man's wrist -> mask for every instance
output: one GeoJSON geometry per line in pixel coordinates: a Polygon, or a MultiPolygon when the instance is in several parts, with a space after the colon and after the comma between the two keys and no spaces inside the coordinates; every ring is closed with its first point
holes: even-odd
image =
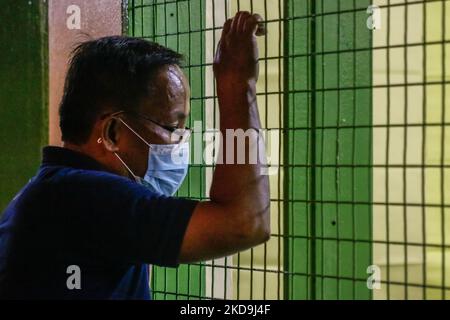
{"type": "Polygon", "coordinates": [[[237,94],[241,93],[242,94],[247,94],[247,92],[254,92],[256,88],[256,80],[254,79],[242,80],[231,77],[227,78],[225,77],[223,78],[218,78],[216,80],[218,92],[224,92],[237,94]]]}
{"type": "Polygon", "coordinates": [[[217,92],[219,101],[219,105],[220,109],[233,109],[233,107],[237,107],[241,110],[244,105],[251,107],[256,101],[256,80],[251,80],[247,81],[217,81],[217,92]]]}

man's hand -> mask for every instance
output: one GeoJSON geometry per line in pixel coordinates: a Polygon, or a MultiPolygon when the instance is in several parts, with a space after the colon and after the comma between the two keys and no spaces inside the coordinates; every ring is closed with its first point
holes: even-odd
{"type": "Polygon", "coordinates": [[[224,82],[228,83],[232,82],[238,85],[257,81],[259,72],[258,61],[258,48],[256,38],[257,35],[266,34],[261,24],[262,18],[257,14],[251,14],[246,11],[236,13],[235,17],[227,20],[224,25],[221,38],[219,42],[214,60],[214,72],[218,85],[224,82]]]}

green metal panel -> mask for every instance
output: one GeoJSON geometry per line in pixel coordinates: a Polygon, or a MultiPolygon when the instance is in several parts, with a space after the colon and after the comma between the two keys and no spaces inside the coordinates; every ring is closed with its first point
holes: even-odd
{"type": "Polygon", "coordinates": [[[285,0],[285,17],[294,19],[285,19],[284,29],[285,33],[285,43],[284,48],[286,57],[284,69],[285,81],[285,102],[284,123],[287,129],[284,139],[284,228],[285,241],[284,246],[284,267],[286,274],[284,281],[285,299],[310,299],[310,278],[311,270],[309,264],[310,248],[311,242],[309,238],[310,232],[309,224],[311,206],[308,202],[309,196],[310,169],[306,166],[310,161],[309,143],[310,139],[310,133],[308,129],[310,125],[309,115],[311,107],[311,95],[307,91],[309,87],[310,47],[310,30],[309,5],[308,1],[285,0]]]}
{"type": "Polygon", "coordinates": [[[371,128],[372,75],[371,68],[371,31],[366,26],[367,15],[365,10],[370,4],[370,0],[342,1],[317,1],[316,38],[316,51],[328,53],[316,55],[316,155],[317,173],[316,178],[317,214],[315,235],[319,238],[316,243],[316,264],[317,268],[316,297],[328,299],[368,299],[372,296],[366,284],[367,268],[371,263],[371,194],[372,179],[370,166],[372,157],[371,128]]]}
{"type": "Polygon", "coordinates": [[[1,151],[0,156],[0,211],[1,213],[13,197],[35,173],[39,165],[42,146],[48,143],[48,131],[47,60],[47,10],[45,2],[36,0],[30,1],[3,0],[1,5],[0,16],[1,25],[0,30],[0,50],[1,54],[0,69],[0,147],[1,151]]]}
{"type": "MultiPolygon", "coordinates": [[[[205,35],[203,30],[205,26],[205,0],[198,0],[174,2],[168,2],[160,0],[144,0],[142,1],[129,1],[129,24],[128,31],[130,35],[142,37],[169,47],[185,55],[185,65],[184,72],[188,76],[191,89],[191,112],[188,126],[193,127],[194,121],[202,120],[204,124],[204,83],[205,35]]],[[[169,268],[153,267],[152,278],[153,299],[197,299],[205,295],[205,269],[200,263],[193,265],[181,265],[178,269],[169,268]]],[[[187,177],[177,194],[178,196],[200,199],[205,197],[205,167],[195,164],[190,166],[187,177]]],[[[202,139],[201,135],[194,134],[191,138],[191,148],[196,144],[195,139],[202,139]]]]}
{"type": "Polygon", "coordinates": [[[286,299],[371,299],[371,293],[366,285],[366,269],[371,263],[371,218],[372,174],[370,166],[372,159],[371,127],[371,32],[366,26],[368,0],[339,0],[299,1],[289,0],[286,9],[289,18],[286,24],[288,41],[286,48],[289,55],[285,66],[287,90],[286,104],[288,108],[285,121],[289,126],[285,147],[285,183],[286,197],[285,218],[286,234],[290,235],[286,241],[286,271],[285,288],[286,299]]]}
{"type": "MultiPolygon", "coordinates": [[[[366,26],[368,0],[314,1],[285,0],[285,37],[284,53],[285,101],[284,123],[286,127],[284,141],[284,239],[285,299],[352,298],[366,299],[372,296],[366,285],[366,267],[371,264],[371,129],[371,35],[366,26]]],[[[131,1],[130,28],[131,34],[159,42],[187,55],[188,65],[186,69],[192,87],[191,120],[204,119],[204,31],[204,0],[177,2],[147,1],[131,1]]],[[[201,265],[187,265],[178,269],[154,268],[153,281],[154,298],[168,299],[189,297],[196,298],[204,296],[205,275],[201,265]]],[[[202,199],[204,195],[204,167],[193,165],[187,178],[178,195],[202,199]]]]}

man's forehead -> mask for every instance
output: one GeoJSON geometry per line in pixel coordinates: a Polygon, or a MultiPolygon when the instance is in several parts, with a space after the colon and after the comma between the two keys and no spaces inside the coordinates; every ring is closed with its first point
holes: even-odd
{"type": "Polygon", "coordinates": [[[144,113],[151,115],[162,115],[170,117],[173,120],[181,120],[187,117],[189,110],[189,97],[190,91],[187,79],[179,66],[175,65],[167,65],[160,68],[154,79],[153,84],[149,89],[149,97],[144,100],[142,105],[144,113]]]}
{"type": "Polygon", "coordinates": [[[172,64],[169,65],[167,65],[161,66],[157,72],[157,78],[158,76],[160,80],[166,80],[164,81],[170,80],[177,84],[186,86],[187,85],[188,85],[186,77],[183,71],[180,66],[172,64]]]}

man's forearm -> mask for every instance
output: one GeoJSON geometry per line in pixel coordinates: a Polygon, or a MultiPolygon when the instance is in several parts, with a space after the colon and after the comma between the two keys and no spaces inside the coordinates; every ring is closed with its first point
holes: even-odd
{"type": "Polygon", "coordinates": [[[269,183],[267,175],[263,175],[261,170],[264,163],[259,160],[266,157],[264,146],[258,131],[261,127],[256,98],[256,83],[252,82],[244,84],[230,83],[222,83],[218,82],[218,92],[220,115],[220,129],[222,133],[223,140],[227,140],[226,129],[232,129],[253,130],[254,141],[246,141],[245,146],[246,160],[245,164],[237,164],[237,146],[233,142],[234,150],[227,150],[227,142],[223,141],[219,158],[223,159],[223,164],[218,164],[214,173],[211,191],[211,200],[223,203],[236,203],[242,207],[242,211],[249,215],[250,220],[255,218],[255,223],[266,224],[261,228],[268,228],[268,215],[270,203],[269,192],[269,183]],[[248,163],[251,152],[256,152],[257,163],[248,163]],[[227,163],[227,151],[235,153],[231,163],[227,163]]]}

